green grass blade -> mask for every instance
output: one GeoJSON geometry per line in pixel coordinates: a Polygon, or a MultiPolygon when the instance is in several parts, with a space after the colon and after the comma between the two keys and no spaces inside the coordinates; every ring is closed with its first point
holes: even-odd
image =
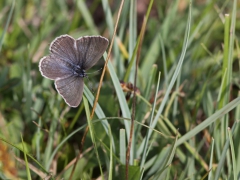
{"type": "Polygon", "coordinates": [[[120,147],[119,145],[120,151],[119,149],[120,153],[120,160],[123,165],[127,164],[126,163],[126,142],[125,129],[120,129],[120,137],[119,135],[120,143],[120,147]]]}
{"type": "Polygon", "coordinates": [[[214,141],[215,143],[214,139],[212,139],[211,146],[210,160],[209,163],[209,169],[210,171],[208,176],[208,180],[212,180],[213,172],[212,174],[213,169],[212,171],[213,165],[212,167],[213,163],[214,149],[214,141]]]}
{"type": "Polygon", "coordinates": [[[89,9],[86,4],[86,1],[81,0],[77,0],[77,6],[82,13],[81,14],[83,17],[85,21],[85,22],[91,31],[91,33],[96,35],[99,34],[97,28],[95,27],[94,20],[93,21],[90,11],[89,13],[89,9]]]}
{"type": "MultiPolygon", "coordinates": [[[[219,161],[215,174],[215,178],[213,179],[218,180],[220,177],[220,173],[221,175],[222,171],[225,161],[227,152],[229,149],[230,140],[228,139],[225,143],[225,144],[221,153],[220,161],[219,161]]],[[[232,130],[232,134],[234,134],[235,129],[238,124],[236,121],[233,125],[232,130]]]]}
{"type": "MultiPolygon", "coordinates": [[[[111,9],[111,5],[110,7],[108,0],[102,0],[102,4],[106,19],[106,21],[111,38],[112,37],[114,32],[114,19],[112,15],[111,9]]],[[[124,66],[121,56],[119,48],[116,39],[113,43],[113,53],[115,56],[115,60],[114,64],[117,68],[117,74],[120,76],[118,77],[123,77],[124,66]]],[[[125,5],[129,2],[124,2],[124,7],[126,7],[125,5]]],[[[119,27],[120,28],[122,28],[121,24],[119,27]]],[[[122,40],[122,37],[119,38],[122,40]]],[[[121,20],[120,24],[122,22],[121,20]]],[[[122,16],[123,12],[121,15],[122,16]]],[[[121,0],[123,1],[125,0],[121,0]]],[[[126,22],[125,20],[124,22],[126,22]]]]}
{"type": "Polygon", "coordinates": [[[26,71],[23,71],[22,80],[23,85],[23,89],[24,97],[26,102],[25,103],[24,111],[26,119],[27,122],[31,121],[33,113],[31,110],[32,104],[32,85],[31,69],[32,63],[29,54],[29,46],[28,46],[25,53],[26,53],[26,56],[22,58],[23,68],[26,71]],[[24,64],[26,64],[26,68],[24,65],[24,64]]]}
{"type": "MultiPolygon", "coordinates": [[[[113,84],[116,91],[116,92],[120,106],[123,116],[123,117],[128,118],[130,119],[131,117],[130,111],[128,105],[126,101],[125,96],[122,89],[118,78],[116,74],[113,66],[111,62],[112,61],[108,61],[108,69],[110,73],[110,75],[112,79],[113,84]]],[[[126,121],[124,121],[125,126],[127,135],[128,140],[129,139],[130,127],[130,122],[126,121]]]]}
{"type": "Polygon", "coordinates": [[[236,157],[235,153],[233,140],[232,135],[232,133],[229,127],[228,130],[228,134],[230,145],[231,155],[232,165],[233,169],[232,172],[234,179],[235,180],[237,180],[237,176],[238,172],[237,174],[236,163],[236,157]]]}
{"type": "MultiPolygon", "coordinates": [[[[151,108],[151,106],[149,102],[148,103],[148,99],[150,99],[151,91],[152,93],[152,88],[155,83],[156,76],[157,70],[157,66],[155,63],[152,67],[151,72],[150,70],[149,76],[147,80],[147,84],[145,89],[144,92],[141,92],[142,96],[139,96],[140,97],[142,101],[141,100],[138,104],[138,107],[136,113],[136,120],[140,121],[140,120],[144,118],[144,114],[150,109],[147,108],[151,108]],[[141,98],[143,96],[145,98],[141,98]]],[[[141,126],[137,126],[135,130],[135,136],[137,137],[142,129],[142,127],[141,126]]],[[[137,150],[142,152],[142,150],[139,149],[137,150]]]]}
{"type": "MultiPolygon", "coordinates": [[[[240,150],[240,139],[238,135],[240,134],[240,127],[238,126],[237,125],[235,132],[236,130],[234,138],[234,143],[236,154],[236,160],[237,172],[240,172],[240,152],[239,154],[240,150]]],[[[235,120],[236,118],[239,122],[238,117],[240,117],[240,107],[239,105],[236,109],[235,114],[235,120]]],[[[240,96],[240,92],[239,91],[238,96],[240,96]]]]}
{"type": "MultiPolygon", "coordinates": [[[[128,49],[129,57],[133,57],[134,51],[137,41],[137,9],[136,4],[137,6],[137,1],[135,0],[131,0],[130,3],[130,7],[129,30],[129,44],[128,49]]],[[[134,82],[134,73],[136,69],[136,64],[134,63],[132,63],[132,66],[129,78],[128,80],[131,82],[134,82]]],[[[137,61],[136,60],[136,58],[133,58],[133,62],[137,61]]]]}
{"type": "Polygon", "coordinates": [[[159,31],[158,33],[152,41],[151,45],[149,45],[149,48],[145,56],[142,61],[144,62],[140,65],[139,71],[143,74],[143,73],[147,73],[150,72],[153,65],[156,61],[157,60],[160,53],[159,49],[160,49],[161,45],[160,47],[160,42],[158,37],[160,33],[159,31]]]}
{"type": "MultiPolygon", "coordinates": [[[[112,144],[112,140],[110,137],[110,158],[109,162],[110,160],[109,165],[109,173],[108,180],[112,180],[113,178],[113,169],[114,171],[113,164],[113,150],[112,146],[113,148],[112,144]]],[[[109,127],[109,135],[112,136],[110,124],[109,127]]]]}
{"type": "MultiPolygon", "coordinates": [[[[225,22],[224,41],[224,55],[222,69],[222,79],[221,86],[219,94],[219,102],[218,107],[219,109],[223,107],[229,102],[230,86],[230,80],[232,68],[229,66],[232,66],[232,63],[228,63],[233,61],[230,60],[230,62],[228,58],[229,50],[229,33],[230,29],[229,28],[230,20],[229,15],[225,15],[225,22]]],[[[221,134],[223,134],[223,137],[220,142],[222,144],[217,143],[218,147],[220,145],[222,146],[227,138],[227,129],[229,121],[228,115],[227,115],[223,117],[223,120],[220,127],[221,129],[221,134]]]]}
{"type": "Polygon", "coordinates": [[[21,134],[22,146],[23,150],[24,158],[26,165],[27,179],[30,180],[31,180],[31,175],[28,163],[27,156],[25,151],[23,139],[21,134]]]}
{"type": "Polygon", "coordinates": [[[7,30],[9,26],[10,21],[12,17],[13,12],[15,3],[15,0],[13,0],[12,3],[10,11],[8,15],[7,21],[3,32],[0,39],[0,52],[1,52],[3,41],[7,30]]]}
{"type": "MultiPolygon", "coordinates": [[[[91,92],[87,87],[88,86],[84,86],[84,94],[88,100],[91,106],[93,106],[94,101],[94,97],[91,92]]],[[[95,112],[99,119],[106,118],[106,117],[100,105],[99,106],[98,102],[96,107],[95,112]]],[[[108,127],[109,125],[107,120],[102,120],[101,123],[109,137],[110,138],[114,138],[111,136],[109,136],[108,127]]],[[[115,146],[114,139],[112,139],[113,150],[115,153],[116,148],[115,146]]]]}
{"type": "Polygon", "coordinates": [[[38,124],[39,126],[37,130],[36,146],[36,152],[37,156],[36,156],[38,161],[40,161],[40,152],[41,146],[40,145],[40,141],[42,137],[41,126],[42,128],[42,122],[40,117],[39,120],[38,124]]]}
{"type": "MultiPolygon", "coordinates": [[[[150,139],[150,130],[152,129],[148,129],[148,130],[145,143],[143,147],[144,147],[143,152],[141,163],[141,169],[143,168],[147,157],[147,153],[146,155],[147,150],[148,150],[152,147],[149,147],[148,143],[150,139]]],[[[151,126],[153,119],[154,113],[156,106],[156,102],[158,90],[160,81],[160,77],[161,73],[159,73],[157,86],[155,87],[157,87],[156,90],[154,101],[151,113],[150,121],[149,122],[150,126],[151,126]]]]}
{"type": "Polygon", "coordinates": [[[114,26],[113,19],[110,6],[109,7],[109,2],[106,0],[102,0],[102,4],[106,19],[107,24],[111,35],[112,37],[114,30],[114,26]]]}
{"type": "Polygon", "coordinates": [[[167,67],[166,52],[165,51],[163,39],[160,33],[159,34],[159,39],[161,46],[162,57],[163,65],[164,72],[162,73],[164,73],[165,81],[165,85],[168,85],[169,84],[168,73],[167,67]]]}
{"type": "Polygon", "coordinates": [[[169,167],[171,165],[176,149],[177,145],[176,147],[177,138],[178,140],[178,135],[177,135],[173,144],[172,144],[170,149],[169,150],[168,155],[165,162],[164,163],[164,168],[163,172],[161,169],[160,178],[161,179],[166,179],[167,173],[169,170],[170,169],[165,169],[165,167],[169,167]]]}
{"type": "Polygon", "coordinates": [[[58,123],[57,118],[52,118],[55,119],[51,122],[51,126],[49,131],[47,144],[45,149],[45,153],[43,154],[45,154],[43,162],[44,162],[44,165],[47,170],[49,170],[49,169],[51,165],[52,161],[50,161],[50,157],[53,151],[53,147],[54,137],[55,131],[57,131],[57,125],[58,123]]]}
{"type": "Polygon", "coordinates": [[[95,133],[96,135],[92,121],[90,118],[90,112],[89,108],[88,101],[85,97],[84,95],[83,97],[83,101],[85,108],[88,124],[89,129],[90,133],[90,134],[94,148],[94,149],[98,163],[101,174],[102,179],[104,180],[104,176],[103,174],[102,167],[99,155],[97,148],[96,140],[95,139],[95,133]]]}

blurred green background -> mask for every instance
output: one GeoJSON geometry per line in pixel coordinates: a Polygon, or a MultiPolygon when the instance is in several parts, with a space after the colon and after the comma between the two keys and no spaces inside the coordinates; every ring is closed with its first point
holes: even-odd
{"type": "MultiPolygon", "coordinates": [[[[200,0],[192,1],[192,5],[187,0],[167,1],[131,0],[124,3],[110,57],[110,64],[104,78],[93,123],[93,134],[88,133],[83,149],[83,153],[73,174],[73,179],[108,179],[123,178],[119,165],[125,165],[125,154],[129,135],[133,98],[132,91],[124,92],[119,82],[134,83],[136,53],[135,48],[141,48],[139,59],[136,88],[140,91],[137,95],[134,134],[130,160],[130,164],[134,165],[134,159],[139,160],[137,167],[142,179],[233,179],[240,176],[240,145],[238,136],[240,132],[237,122],[240,117],[239,96],[240,74],[240,52],[239,48],[240,28],[240,1],[200,0]],[[146,25],[142,45],[138,47],[137,42],[148,8],[151,10],[146,25]],[[148,136],[150,124],[155,121],[153,128],[158,131],[148,136]],[[235,127],[230,143],[227,127],[235,127]],[[223,108],[218,117],[214,116],[218,110],[223,108]],[[225,14],[229,14],[229,22],[227,19],[225,14]],[[159,71],[161,76],[158,84],[159,71]],[[204,121],[209,124],[202,126],[204,121]],[[233,104],[227,104],[235,99],[233,104]],[[126,130],[121,134],[120,129],[126,130]],[[234,31],[236,36],[231,36],[234,31]],[[184,64],[178,64],[182,60],[184,64]],[[185,135],[183,139],[178,139],[185,135]]],[[[87,106],[83,101],[78,108],[69,108],[57,92],[52,81],[41,76],[38,66],[39,60],[49,53],[49,45],[58,36],[68,34],[75,38],[87,35],[100,35],[112,40],[114,30],[121,1],[108,0],[61,0],[57,1],[39,0],[2,0],[0,4],[0,126],[1,141],[0,146],[0,179],[23,179],[68,179],[72,169],[72,161],[77,155],[87,121],[87,106]],[[26,159],[23,154],[29,155],[26,159]]],[[[85,95],[91,107],[98,88],[101,72],[89,76],[89,80],[85,79],[85,95]]],[[[103,68],[105,62],[103,57],[89,72],[93,72],[103,68]]]]}

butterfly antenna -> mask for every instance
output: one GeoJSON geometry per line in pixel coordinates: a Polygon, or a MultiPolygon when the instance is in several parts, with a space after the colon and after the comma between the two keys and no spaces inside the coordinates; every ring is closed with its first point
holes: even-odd
{"type": "Polygon", "coordinates": [[[100,69],[91,73],[84,73],[87,75],[91,74],[95,74],[103,69],[101,67],[100,69]]]}

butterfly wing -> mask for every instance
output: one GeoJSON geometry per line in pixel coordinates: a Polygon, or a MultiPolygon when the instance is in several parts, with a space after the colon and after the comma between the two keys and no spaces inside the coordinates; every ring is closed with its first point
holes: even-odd
{"type": "Polygon", "coordinates": [[[72,64],[66,61],[60,57],[52,54],[47,56],[46,56],[41,59],[39,65],[39,69],[42,75],[43,76],[50,79],[54,80],[57,78],[63,78],[69,76],[71,73],[72,75],[72,64]]]}
{"type": "Polygon", "coordinates": [[[55,86],[58,92],[63,98],[68,105],[72,107],[77,107],[80,103],[82,99],[84,83],[82,78],[75,76],[70,76],[63,78],[59,78],[55,80],[55,86]]]}
{"type": "Polygon", "coordinates": [[[76,40],[70,36],[68,35],[62,35],[54,40],[51,44],[49,49],[50,51],[50,55],[48,56],[43,57],[40,61],[39,66],[40,71],[43,76],[48,78],[54,80],[57,78],[63,78],[70,75],[72,72],[73,66],[78,63],[77,55],[76,40]]]}
{"type": "Polygon", "coordinates": [[[92,67],[101,57],[105,51],[108,46],[108,39],[105,38],[100,36],[86,36],[78,39],[76,41],[78,52],[79,61],[78,64],[79,65],[85,70],[86,70],[92,67]]]}
{"type": "Polygon", "coordinates": [[[51,53],[57,56],[66,61],[76,65],[78,62],[78,56],[77,51],[76,40],[75,39],[68,35],[64,35],[57,37],[51,44],[49,49],[51,53]]]}

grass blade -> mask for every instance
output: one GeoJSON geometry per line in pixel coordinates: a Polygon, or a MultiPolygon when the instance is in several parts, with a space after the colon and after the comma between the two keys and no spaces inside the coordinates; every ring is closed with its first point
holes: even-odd
{"type": "Polygon", "coordinates": [[[237,176],[236,161],[236,157],[234,147],[232,135],[232,133],[229,127],[228,130],[228,136],[229,134],[228,138],[229,136],[230,147],[231,153],[232,165],[233,169],[232,172],[234,179],[235,180],[237,180],[237,176]]]}
{"type": "Polygon", "coordinates": [[[22,136],[21,134],[22,145],[24,157],[26,165],[27,179],[30,180],[31,180],[31,176],[30,171],[28,164],[27,156],[25,150],[24,145],[25,147],[22,136]]]}
{"type": "Polygon", "coordinates": [[[3,41],[7,30],[9,26],[10,21],[12,17],[13,12],[15,3],[15,0],[13,0],[12,3],[10,11],[8,15],[7,22],[5,26],[5,27],[0,39],[0,52],[1,52],[3,41]]]}
{"type": "MultiPolygon", "coordinates": [[[[95,132],[93,124],[91,119],[90,118],[90,112],[88,103],[87,99],[83,96],[83,100],[85,108],[88,124],[89,129],[90,133],[90,134],[94,148],[94,149],[98,163],[101,174],[102,179],[104,180],[104,176],[103,174],[102,167],[99,155],[97,148],[97,146],[95,138],[95,132]]],[[[111,132],[110,133],[111,135],[111,132]]]]}
{"type": "Polygon", "coordinates": [[[120,138],[119,136],[120,142],[120,147],[119,145],[120,151],[120,160],[123,165],[127,164],[126,163],[126,142],[125,129],[120,129],[120,138]]]}

